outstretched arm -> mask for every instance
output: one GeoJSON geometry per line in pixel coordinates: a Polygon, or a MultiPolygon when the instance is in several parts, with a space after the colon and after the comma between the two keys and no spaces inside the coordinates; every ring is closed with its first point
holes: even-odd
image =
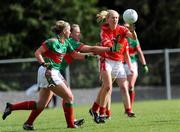
{"type": "Polygon", "coordinates": [[[103,52],[106,52],[111,51],[111,48],[109,47],[98,46],[94,46],[84,45],[80,50],[80,51],[85,53],[92,52],[95,54],[99,54],[103,52]]]}
{"type": "Polygon", "coordinates": [[[140,44],[137,48],[137,51],[139,59],[142,65],[146,65],[146,61],[144,55],[140,46],[140,44]]]}
{"type": "Polygon", "coordinates": [[[96,56],[92,54],[88,53],[90,54],[80,53],[79,53],[75,51],[75,53],[74,51],[72,55],[71,55],[73,58],[74,59],[82,60],[87,59],[95,58],[96,56]]]}
{"type": "Polygon", "coordinates": [[[146,61],[143,53],[141,49],[140,44],[137,48],[138,56],[140,61],[143,66],[143,73],[148,73],[149,71],[149,69],[146,63],[146,61]]]}

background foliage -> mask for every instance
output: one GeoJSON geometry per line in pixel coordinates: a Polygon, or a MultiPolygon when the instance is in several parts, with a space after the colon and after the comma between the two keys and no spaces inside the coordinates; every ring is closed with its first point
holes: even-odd
{"type": "MultiPolygon", "coordinates": [[[[167,1],[169,0],[143,0],[139,1],[135,0],[110,0],[87,0],[89,1],[81,0],[7,0],[5,1],[0,1],[0,24],[1,22],[0,31],[0,59],[24,58],[29,57],[34,57],[34,53],[35,49],[39,47],[42,41],[46,39],[52,34],[50,30],[56,20],[63,19],[71,23],[78,23],[81,27],[82,37],[82,41],[92,45],[99,40],[99,27],[96,21],[96,15],[100,10],[107,9],[112,9],[117,10],[121,15],[125,9],[132,8],[138,12],[139,18],[136,24],[136,30],[138,34],[142,49],[155,49],[176,48],[180,47],[180,13],[179,9],[180,5],[180,0],[167,1]]],[[[78,73],[78,77],[72,80],[72,84],[79,82],[78,87],[86,86],[91,87],[91,83],[98,83],[98,72],[96,60],[95,61],[87,62],[87,66],[81,65],[77,63],[71,64],[72,74],[78,73]],[[94,69],[93,73],[96,77],[89,75],[86,70],[92,68],[94,69]]],[[[17,67],[24,71],[31,66],[25,64],[22,66],[17,67]]],[[[120,23],[122,23],[122,19],[120,19],[120,23]]],[[[0,83],[3,81],[1,79],[0,83]]]]}

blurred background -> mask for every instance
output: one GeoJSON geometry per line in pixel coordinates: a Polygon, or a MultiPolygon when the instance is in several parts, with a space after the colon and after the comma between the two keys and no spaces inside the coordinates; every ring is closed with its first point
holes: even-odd
{"type": "MultiPolygon", "coordinates": [[[[82,34],[81,38],[81,42],[93,45],[100,40],[99,37],[100,28],[96,20],[96,14],[100,11],[106,9],[112,9],[117,10],[121,16],[125,10],[129,8],[135,9],[137,11],[139,18],[135,25],[139,40],[143,49],[147,63],[149,67],[150,71],[147,75],[143,75],[141,69],[142,65],[139,65],[139,77],[136,84],[137,95],[137,99],[163,99],[180,98],[180,51],[180,0],[130,0],[60,0],[8,0],[4,1],[0,0],[0,5],[0,68],[0,96],[1,102],[4,97],[2,94],[8,91],[13,92],[11,91],[20,92],[26,90],[34,84],[36,84],[38,64],[34,58],[34,52],[41,44],[45,40],[52,34],[50,30],[56,20],[63,19],[71,23],[76,23],[80,25],[82,34]]],[[[98,63],[96,59],[91,61],[74,61],[66,71],[67,78],[70,85],[73,89],[96,90],[100,86],[98,70],[98,63]]],[[[116,101],[116,95],[119,90],[115,84],[114,89],[113,97],[116,101]]],[[[120,17],[119,24],[123,23],[122,17],[120,17]]],[[[97,92],[93,94],[95,96],[97,92]]]]}

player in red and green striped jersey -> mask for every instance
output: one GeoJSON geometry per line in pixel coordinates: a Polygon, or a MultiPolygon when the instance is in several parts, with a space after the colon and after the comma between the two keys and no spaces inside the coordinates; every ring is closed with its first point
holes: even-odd
{"type": "MultiPolygon", "coordinates": [[[[136,40],[129,38],[127,38],[129,45],[129,52],[131,60],[133,73],[131,73],[129,69],[127,64],[125,62],[124,66],[126,71],[129,84],[129,92],[131,104],[131,108],[132,107],[134,102],[135,96],[135,92],[134,88],[136,80],[137,80],[138,74],[138,62],[137,64],[138,58],[143,66],[143,73],[147,73],[149,72],[144,55],[141,49],[140,43],[139,42],[137,38],[136,40]]],[[[124,24],[125,27],[129,28],[129,24],[127,23],[124,24]]]]}

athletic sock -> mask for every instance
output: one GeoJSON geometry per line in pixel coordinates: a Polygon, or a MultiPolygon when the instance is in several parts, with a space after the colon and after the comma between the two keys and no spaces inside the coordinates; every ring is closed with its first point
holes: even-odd
{"type": "Polygon", "coordinates": [[[24,101],[26,102],[22,102],[14,104],[11,105],[11,110],[32,110],[37,108],[37,106],[35,105],[37,105],[35,101],[24,101]]]}
{"type": "Polygon", "coordinates": [[[26,123],[30,125],[32,125],[34,121],[40,114],[43,110],[44,109],[38,109],[36,110],[32,110],[30,115],[29,116],[28,120],[24,123],[26,123]]]}
{"type": "Polygon", "coordinates": [[[105,107],[100,107],[100,111],[99,112],[101,116],[105,115],[106,109],[105,107]]]}
{"type": "Polygon", "coordinates": [[[100,105],[97,103],[95,101],[92,107],[92,111],[95,112],[97,112],[97,114],[100,108],[100,105]]]}
{"type": "Polygon", "coordinates": [[[67,124],[69,128],[74,128],[74,114],[73,103],[65,103],[63,99],[62,105],[63,103],[63,108],[66,121],[67,124]]]}
{"type": "Polygon", "coordinates": [[[106,108],[106,112],[105,112],[108,117],[112,116],[111,115],[111,110],[107,109],[106,108]]]}
{"type": "Polygon", "coordinates": [[[130,99],[131,107],[131,109],[134,103],[135,95],[135,91],[129,91],[130,99]]]}
{"type": "Polygon", "coordinates": [[[127,108],[126,107],[125,112],[128,113],[132,112],[132,109],[131,108],[127,108]]]}

